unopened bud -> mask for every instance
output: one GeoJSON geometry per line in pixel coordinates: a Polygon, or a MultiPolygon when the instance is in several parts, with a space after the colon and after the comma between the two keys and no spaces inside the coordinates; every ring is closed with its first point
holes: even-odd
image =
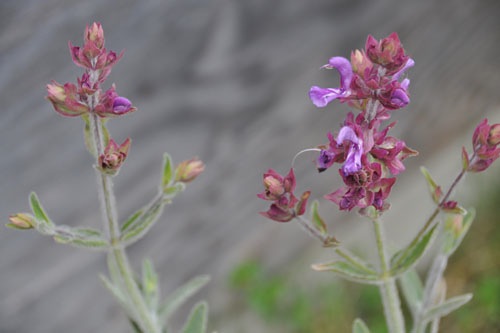
{"type": "Polygon", "coordinates": [[[182,162],[177,166],[175,173],[175,181],[180,182],[187,183],[192,181],[200,174],[204,171],[205,167],[203,162],[197,158],[193,158],[182,162]]]}
{"type": "Polygon", "coordinates": [[[34,228],[35,222],[33,216],[29,214],[25,213],[17,213],[19,214],[12,215],[9,217],[10,223],[7,224],[7,226],[17,229],[25,230],[26,229],[30,229],[34,228]]]}
{"type": "Polygon", "coordinates": [[[113,175],[116,174],[127,157],[131,141],[128,137],[119,147],[115,141],[111,138],[105,149],[104,153],[100,155],[98,161],[100,170],[109,175],[113,175]]]}
{"type": "Polygon", "coordinates": [[[47,91],[48,93],[47,98],[52,104],[55,110],[62,115],[72,117],[81,115],[89,112],[88,106],[80,101],[78,96],[77,89],[75,85],[71,83],[67,83],[62,85],[54,81],[52,83],[47,85],[47,91]]]}
{"type": "Polygon", "coordinates": [[[88,26],[86,27],[84,37],[84,41],[85,43],[92,42],[98,49],[102,49],[104,45],[105,40],[104,39],[104,34],[103,29],[100,23],[98,23],[94,22],[90,27],[88,26]]]}
{"type": "Polygon", "coordinates": [[[490,129],[488,139],[488,144],[492,146],[495,146],[500,144],[500,122],[499,124],[495,124],[490,127],[490,129]]]}

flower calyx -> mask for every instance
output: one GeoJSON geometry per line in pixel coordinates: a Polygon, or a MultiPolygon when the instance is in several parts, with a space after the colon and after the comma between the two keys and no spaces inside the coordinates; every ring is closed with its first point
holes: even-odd
{"type": "Polygon", "coordinates": [[[103,154],[100,155],[98,159],[98,169],[104,173],[111,176],[116,175],[119,170],[127,157],[131,142],[131,138],[127,138],[120,146],[112,139],[109,140],[108,144],[105,148],[103,154]]]}

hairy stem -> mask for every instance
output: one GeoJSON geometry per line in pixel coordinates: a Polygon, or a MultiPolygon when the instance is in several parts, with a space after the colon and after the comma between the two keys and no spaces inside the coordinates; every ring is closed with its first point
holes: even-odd
{"type": "Polygon", "coordinates": [[[390,333],[404,333],[405,329],[404,318],[402,313],[400,301],[395,280],[390,274],[390,268],[386,251],[384,244],[384,236],[382,230],[380,221],[376,218],[373,222],[381,269],[381,283],[379,287],[382,299],[387,326],[390,333]]]}
{"type": "MultiPolygon", "coordinates": [[[[430,307],[435,304],[436,299],[438,295],[438,288],[441,280],[442,280],[448,261],[448,256],[444,254],[440,254],[436,256],[428,273],[426,281],[423,295],[422,304],[419,311],[415,317],[415,322],[411,333],[425,333],[426,328],[428,325],[428,321],[424,321],[424,315],[426,310],[430,307]]],[[[439,321],[437,321],[433,326],[439,325],[439,321]]]]}
{"type": "Polygon", "coordinates": [[[330,240],[328,235],[323,234],[313,227],[310,222],[301,216],[296,216],[296,218],[295,218],[299,224],[307,233],[313,237],[318,239],[323,245],[327,245],[329,241],[330,240]]]}
{"type": "MultiPolygon", "coordinates": [[[[420,238],[431,225],[439,213],[443,204],[447,202],[453,191],[458,184],[461,180],[467,171],[466,169],[462,168],[461,172],[457,176],[440,202],[417,235],[413,240],[411,244],[413,245],[417,243],[420,238]]],[[[470,163],[474,160],[476,156],[475,150],[473,154],[469,159],[468,163],[470,163]]]]}
{"type": "MultiPolygon", "coordinates": [[[[136,319],[144,333],[160,333],[154,314],[150,312],[136,282],[124,248],[119,242],[120,232],[117,216],[115,195],[114,195],[112,178],[99,170],[98,177],[101,207],[104,225],[108,233],[109,238],[112,245],[111,254],[108,260],[114,260],[116,264],[132,308],[135,310],[136,319]]],[[[92,128],[94,145],[96,146],[97,157],[103,153],[103,139],[100,120],[96,114],[92,114],[90,118],[92,128]]]]}

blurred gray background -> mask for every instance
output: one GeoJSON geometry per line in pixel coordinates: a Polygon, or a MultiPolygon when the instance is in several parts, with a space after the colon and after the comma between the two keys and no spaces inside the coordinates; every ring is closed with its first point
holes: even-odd
{"type": "MultiPolygon", "coordinates": [[[[315,109],[306,96],[310,85],[338,86],[336,72],[318,70],[333,55],[349,56],[351,50],[363,47],[367,34],[381,38],[396,30],[416,65],[409,73],[412,103],[394,116],[400,122],[392,133],[401,136],[409,146],[420,151],[420,156],[406,162],[408,169],[395,186],[393,202],[404,202],[388,214],[387,223],[399,242],[405,242],[418,225],[407,220],[424,221],[427,216],[420,204],[429,205],[417,166],[427,164],[448,182],[459,167],[461,144],[469,144],[474,126],[484,115],[499,123],[500,45],[500,1],[443,0],[439,1],[283,0],[215,0],[123,1],[1,0],[0,5],[0,220],[6,224],[9,214],[28,210],[28,194],[34,189],[52,218],[58,224],[100,226],[96,184],[91,158],[83,146],[82,120],[59,117],[45,99],[45,85],[54,79],[61,83],[75,80],[82,71],[71,62],[66,42],[81,45],[84,25],[100,20],[105,30],[107,48],[118,52],[125,48],[125,56],[114,69],[107,83],[116,82],[118,93],[131,99],[139,111],[109,122],[113,137],[121,142],[129,135],[133,141],[129,158],[115,181],[120,216],[126,217],[155,195],[164,151],[169,152],[176,162],[198,155],[207,163],[206,171],[180,195],[148,236],[128,249],[136,269],[143,257],[151,257],[159,271],[164,294],[194,275],[208,273],[214,278],[201,294],[212,306],[212,323],[221,332],[268,332],[251,320],[245,323],[245,309],[233,309],[226,278],[236,263],[252,257],[275,269],[286,267],[290,260],[298,260],[297,271],[309,271],[309,262],[299,258],[322,249],[294,225],[273,223],[256,214],[268,207],[254,195],[262,190],[261,176],[269,167],[285,173],[296,151],[326,142],[326,132],[335,131],[348,109],[336,103],[324,110],[315,109]]],[[[130,332],[123,314],[96,276],[106,270],[104,255],[62,246],[39,234],[0,228],[0,333],[49,333],[130,332]]],[[[316,199],[340,184],[334,172],[317,175],[311,166],[312,155],[303,155],[296,164],[300,190],[312,188],[316,199]]],[[[339,239],[349,242],[368,227],[364,222],[339,213],[326,203],[321,207],[339,239]]],[[[307,276],[311,284],[324,276],[318,273],[307,276]]]]}

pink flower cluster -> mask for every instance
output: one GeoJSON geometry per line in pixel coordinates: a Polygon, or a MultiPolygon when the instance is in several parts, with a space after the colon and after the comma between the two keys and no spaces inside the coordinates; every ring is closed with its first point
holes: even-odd
{"type": "MultiPolygon", "coordinates": [[[[319,155],[316,160],[316,167],[320,172],[329,168],[335,163],[341,164],[339,171],[344,183],[342,187],[324,197],[337,204],[341,210],[351,210],[356,207],[361,209],[372,206],[379,211],[385,211],[389,206],[386,201],[396,180],[394,176],[405,170],[403,159],[418,154],[402,141],[388,134],[395,122],[383,127],[381,123],[391,118],[391,112],[407,105],[410,101],[408,90],[410,82],[404,75],[408,68],[413,67],[414,61],[406,54],[396,32],[379,41],[369,35],[364,49],[352,52],[350,60],[342,57],[332,57],[323,69],[336,69],[340,76],[340,87],[331,88],[311,87],[309,97],[315,106],[324,107],[334,100],[348,103],[357,113],[349,112],[337,135],[328,134],[328,144],[320,146],[319,155]]],[[[294,185],[286,187],[286,179],[270,170],[264,177],[265,192],[258,195],[262,199],[274,201],[269,210],[261,214],[276,221],[287,221],[298,215],[298,210],[293,208],[296,200],[292,193],[295,182],[292,169],[287,177],[294,180],[288,182],[294,185]]]]}
{"type": "Polygon", "coordinates": [[[304,192],[298,200],[294,194],[296,185],[296,181],[293,169],[284,177],[271,169],[266,173],[264,175],[264,183],[265,189],[262,193],[258,193],[258,197],[264,200],[271,201],[273,202],[267,212],[261,212],[260,214],[273,220],[280,222],[287,222],[298,216],[302,216],[305,212],[307,201],[310,195],[310,191],[304,192]]]}
{"type": "Polygon", "coordinates": [[[369,35],[364,50],[351,52],[351,61],[341,57],[334,57],[322,68],[336,68],[340,74],[341,84],[340,88],[321,88],[314,85],[310,90],[309,95],[312,102],[319,107],[324,107],[335,99],[347,103],[359,111],[356,116],[352,111],[348,113],[343,125],[336,136],[328,134],[329,144],[322,147],[316,162],[319,171],[324,171],[335,163],[343,164],[339,171],[345,185],[324,197],[337,204],[341,210],[351,210],[356,207],[361,208],[372,206],[379,211],[385,211],[389,206],[386,201],[396,180],[395,176],[406,169],[402,162],[405,158],[418,154],[398,138],[388,135],[389,130],[394,126],[395,122],[383,127],[382,122],[389,119],[392,111],[406,106],[409,102],[409,79],[402,77],[405,71],[414,65],[414,61],[406,54],[397,34],[393,34],[379,41],[369,35]]]}
{"type": "Polygon", "coordinates": [[[104,47],[105,42],[103,29],[100,23],[94,23],[90,26],[86,27],[84,35],[84,45],[81,47],[75,46],[69,41],[70,51],[73,61],[76,65],[85,69],[85,71],[81,77],[77,79],[77,85],[70,83],[60,84],[54,81],[47,85],[48,94],[47,98],[52,104],[55,110],[62,115],[70,117],[80,116],[91,113],[94,113],[103,118],[122,115],[136,110],[128,99],[117,94],[114,85],[103,93],[100,86],[106,79],[109,75],[113,66],[122,58],[123,52],[118,55],[112,51],[107,51],[104,47]]]}
{"type": "Polygon", "coordinates": [[[476,128],[472,138],[473,150],[473,157],[469,160],[467,152],[463,149],[464,160],[469,161],[468,163],[467,171],[474,172],[480,172],[486,170],[494,161],[500,157],[500,124],[489,125],[487,119],[483,119],[476,128]]]}
{"type": "MultiPolygon", "coordinates": [[[[69,117],[83,116],[87,122],[90,115],[103,121],[107,118],[123,115],[136,110],[128,99],[118,95],[114,84],[107,90],[103,92],[101,86],[110,74],[112,67],[123,57],[123,51],[118,55],[112,51],[108,51],[104,48],[105,42],[103,29],[100,23],[94,23],[90,26],[86,26],[84,34],[84,43],[83,47],[75,46],[69,41],[69,48],[73,62],[78,66],[84,68],[84,73],[77,80],[77,84],[70,83],[60,84],[54,81],[47,85],[48,99],[59,114],[69,117]]],[[[115,175],[127,157],[131,139],[127,138],[120,146],[111,138],[98,154],[98,168],[109,175],[115,175]]]]}

